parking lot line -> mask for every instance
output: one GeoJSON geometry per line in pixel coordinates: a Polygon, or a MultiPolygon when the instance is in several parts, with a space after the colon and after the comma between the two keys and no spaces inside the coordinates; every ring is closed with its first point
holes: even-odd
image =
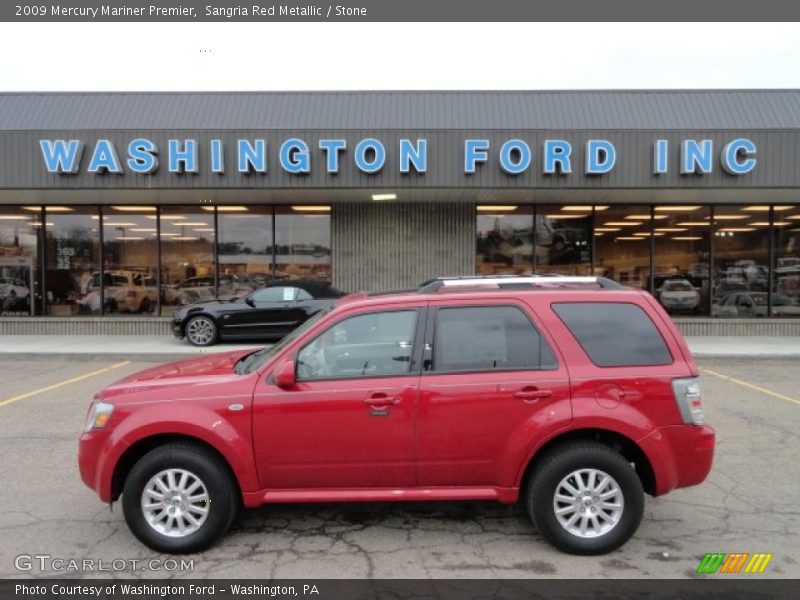
{"type": "Polygon", "coordinates": [[[768,395],[772,396],[785,401],[800,405],[800,400],[790,397],[768,389],[749,383],[745,381],[706,369],[700,369],[702,372],[722,379],[759,392],[768,395]]]}
{"type": "Polygon", "coordinates": [[[2,407],[27,398],[65,386],[90,378],[126,365],[130,364],[130,361],[124,361],[106,367],[41,388],[0,401],[0,407],[2,407]]]}

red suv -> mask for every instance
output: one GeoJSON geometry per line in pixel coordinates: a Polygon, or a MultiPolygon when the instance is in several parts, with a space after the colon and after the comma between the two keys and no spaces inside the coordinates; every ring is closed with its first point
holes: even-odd
{"type": "Polygon", "coordinates": [[[289,502],[457,500],[521,501],[543,535],[562,551],[595,555],[617,549],[635,533],[643,515],[644,494],[657,495],[702,482],[711,468],[716,434],[704,422],[697,368],[682,337],[663,309],[649,294],[594,277],[440,278],[410,292],[348,296],[311,318],[277,344],[263,350],[206,355],[141,371],[105,388],[94,398],[79,445],[82,480],[110,504],[121,496],[125,518],[133,534],[152,549],[167,552],[195,552],[209,547],[227,531],[239,508],[289,502]]]}

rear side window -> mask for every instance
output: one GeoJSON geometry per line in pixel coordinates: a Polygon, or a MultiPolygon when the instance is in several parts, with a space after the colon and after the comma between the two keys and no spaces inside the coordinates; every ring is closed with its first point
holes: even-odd
{"type": "Polygon", "coordinates": [[[557,365],[552,350],[531,322],[519,308],[508,306],[486,306],[482,307],[464,307],[442,308],[437,311],[434,339],[433,370],[437,372],[506,370],[511,369],[556,369],[557,365]]]}
{"type": "Polygon", "coordinates": [[[646,366],[672,364],[673,360],[664,340],[648,315],[638,305],[627,303],[593,302],[553,303],[552,308],[566,325],[595,365],[603,367],[636,366],[646,366]]]}

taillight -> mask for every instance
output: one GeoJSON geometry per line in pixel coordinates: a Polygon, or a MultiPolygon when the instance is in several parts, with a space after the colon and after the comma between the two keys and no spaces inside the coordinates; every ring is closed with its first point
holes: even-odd
{"type": "Polygon", "coordinates": [[[685,424],[703,425],[705,421],[704,413],[702,405],[702,398],[699,379],[696,378],[673,379],[672,385],[674,396],[683,420],[685,424]]]}
{"type": "Polygon", "coordinates": [[[130,298],[134,298],[138,295],[137,294],[136,290],[130,290],[127,292],[127,296],[130,298]]]}

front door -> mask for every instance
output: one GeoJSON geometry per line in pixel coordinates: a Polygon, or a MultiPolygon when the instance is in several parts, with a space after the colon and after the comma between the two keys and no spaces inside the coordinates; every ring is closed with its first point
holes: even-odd
{"type": "Polygon", "coordinates": [[[417,432],[418,478],[420,486],[511,486],[516,469],[523,461],[533,439],[550,423],[562,423],[571,417],[569,377],[565,368],[532,321],[525,306],[503,301],[476,305],[471,302],[431,303],[423,373],[421,378],[417,432]]]}
{"type": "Polygon", "coordinates": [[[294,389],[282,390],[266,379],[258,384],[254,399],[254,447],[262,486],[267,489],[410,487],[414,485],[414,427],[419,379],[418,359],[415,345],[422,337],[424,306],[343,316],[299,350],[296,356],[297,383],[294,389]]]}

